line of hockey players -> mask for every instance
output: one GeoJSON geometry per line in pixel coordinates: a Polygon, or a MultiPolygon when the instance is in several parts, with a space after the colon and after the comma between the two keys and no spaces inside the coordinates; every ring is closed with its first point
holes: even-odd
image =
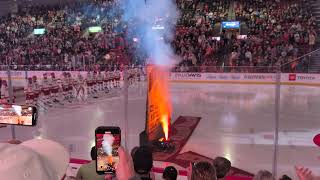
{"type": "MultiPolygon", "coordinates": [[[[101,94],[101,92],[108,93],[112,89],[116,88],[120,89],[120,83],[121,75],[119,70],[114,71],[96,72],[88,71],[86,77],[84,77],[79,73],[76,77],[72,77],[70,72],[63,72],[61,78],[56,78],[55,73],[43,74],[43,80],[39,83],[36,75],[28,79],[27,85],[25,89],[26,99],[26,104],[31,105],[47,106],[51,107],[55,103],[63,105],[66,101],[70,103],[74,101],[86,101],[89,97],[98,98],[98,94],[101,94]]],[[[142,71],[139,69],[128,69],[128,80],[129,84],[133,84],[136,81],[141,81],[142,71]]]]}

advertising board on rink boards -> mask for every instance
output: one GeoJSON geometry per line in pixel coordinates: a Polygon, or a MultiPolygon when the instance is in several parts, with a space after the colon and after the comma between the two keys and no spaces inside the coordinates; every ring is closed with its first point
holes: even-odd
{"type": "Polygon", "coordinates": [[[230,83],[243,81],[244,82],[256,82],[260,81],[267,82],[274,82],[276,77],[275,74],[267,74],[247,73],[171,73],[171,81],[178,81],[176,82],[183,81],[207,82],[209,83],[212,82],[230,82],[230,83]]]}
{"type": "MultiPolygon", "coordinates": [[[[276,76],[278,76],[274,73],[171,73],[171,82],[181,82],[204,83],[229,83],[250,84],[273,84],[277,83],[276,76]]],[[[320,86],[320,74],[309,74],[287,73],[280,73],[280,83],[283,85],[303,85],[320,86]]]]}

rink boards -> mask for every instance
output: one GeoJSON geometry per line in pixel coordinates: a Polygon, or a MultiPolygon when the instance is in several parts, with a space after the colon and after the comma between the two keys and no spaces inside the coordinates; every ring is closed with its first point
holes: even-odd
{"type": "MultiPolygon", "coordinates": [[[[320,74],[280,73],[280,81],[277,81],[277,74],[273,73],[171,73],[170,78],[171,82],[194,83],[221,83],[244,84],[275,84],[279,82],[284,85],[299,85],[316,86],[320,86],[320,74]]],[[[78,73],[85,77],[87,73],[86,71],[11,71],[11,77],[13,86],[18,87],[24,87],[28,77],[37,76],[38,80],[42,79],[44,73],[50,73],[54,72],[57,77],[61,77],[63,72],[70,72],[73,77],[77,77],[78,73]]],[[[7,71],[0,71],[0,78],[4,80],[8,80],[8,75],[7,71]]]]}

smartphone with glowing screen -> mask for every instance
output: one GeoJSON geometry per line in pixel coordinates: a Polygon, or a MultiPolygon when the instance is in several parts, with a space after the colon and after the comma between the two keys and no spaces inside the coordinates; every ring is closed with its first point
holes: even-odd
{"type": "Polygon", "coordinates": [[[37,122],[37,118],[38,116],[37,112],[37,108],[32,106],[18,105],[0,104],[0,124],[12,125],[29,126],[35,126],[37,122]]]}
{"type": "Polygon", "coordinates": [[[95,131],[95,142],[97,153],[96,168],[96,172],[99,174],[115,174],[117,166],[119,162],[119,155],[118,150],[121,144],[121,131],[119,127],[98,127],[95,131]]]}

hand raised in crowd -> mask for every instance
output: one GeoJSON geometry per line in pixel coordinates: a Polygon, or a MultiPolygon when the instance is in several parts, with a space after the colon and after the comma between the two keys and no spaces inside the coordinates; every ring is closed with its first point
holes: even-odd
{"type": "Polygon", "coordinates": [[[299,179],[300,180],[316,180],[319,178],[317,178],[313,175],[312,171],[308,169],[309,168],[295,166],[295,170],[297,175],[299,179]]]}
{"type": "MultiPolygon", "coordinates": [[[[134,176],[133,164],[131,156],[123,149],[125,148],[119,147],[118,151],[119,155],[119,163],[117,167],[116,168],[116,174],[117,180],[128,180],[134,176]]],[[[107,175],[106,174],[105,179],[108,180],[112,179],[112,175],[107,175]]]]}

